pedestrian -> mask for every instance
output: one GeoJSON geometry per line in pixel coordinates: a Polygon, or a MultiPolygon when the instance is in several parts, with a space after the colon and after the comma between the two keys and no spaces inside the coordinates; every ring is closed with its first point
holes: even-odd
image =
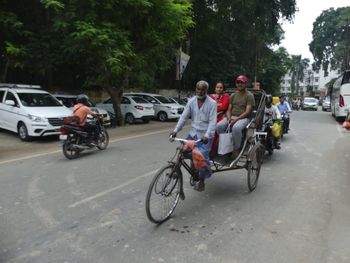
{"type": "Polygon", "coordinates": [[[237,158],[240,152],[242,136],[242,130],[248,125],[251,114],[255,105],[254,95],[246,89],[248,82],[248,77],[241,75],[237,77],[235,82],[237,89],[230,97],[230,103],[228,109],[226,113],[226,118],[219,122],[217,126],[217,134],[224,133],[227,129],[229,124],[232,128],[233,144],[234,144],[232,156],[233,160],[237,158]]]}
{"type": "MultiPolygon", "coordinates": [[[[215,132],[217,117],[217,103],[207,95],[209,86],[207,82],[202,80],[196,83],[196,95],[189,100],[173,132],[170,133],[170,137],[174,138],[177,134],[184,126],[187,120],[191,117],[191,130],[187,136],[187,140],[195,141],[201,138],[201,141],[195,145],[196,149],[196,154],[188,154],[187,157],[192,158],[192,167],[197,173],[198,177],[198,181],[193,188],[198,191],[203,191],[205,188],[205,179],[211,176],[211,172],[209,154],[215,132]],[[193,163],[200,164],[200,166],[195,167],[193,163]]],[[[194,146],[192,143],[192,150],[194,146]]]]}

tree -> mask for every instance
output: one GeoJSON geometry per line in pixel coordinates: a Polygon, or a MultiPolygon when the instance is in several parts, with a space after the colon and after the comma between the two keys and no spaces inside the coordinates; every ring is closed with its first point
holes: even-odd
{"type": "Polygon", "coordinates": [[[300,89],[299,82],[304,80],[304,70],[308,68],[310,61],[309,59],[305,58],[303,59],[301,55],[292,55],[290,59],[290,62],[289,71],[291,75],[291,88],[292,96],[301,94],[300,93],[300,89]]]}
{"type": "Polygon", "coordinates": [[[191,49],[190,53],[191,57],[185,76],[187,85],[192,86],[200,79],[206,79],[212,86],[218,81],[222,81],[227,84],[231,84],[234,77],[240,74],[247,74],[252,80],[256,74],[258,79],[262,77],[261,75],[265,59],[272,54],[271,45],[278,44],[283,34],[279,21],[280,17],[290,20],[295,12],[295,0],[290,0],[276,1],[270,0],[266,1],[250,0],[246,1],[234,0],[212,0],[208,1],[198,0],[194,0],[193,5],[195,27],[190,31],[191,49]]]}
{"type": "Polygon", "coordinates": [[[23,24],[18,18],[16,14],[10,11],[5,8],[0,8],[0,35],[2,38],[0,41],[0,81],[5,82],[9,70],[23,67],[24,63],[24,58],[27,53],[26,48],[22,45],[21,40],[22,36],[27,32],[23,30],[23,24]]]}
{"type": "Polygon", "coordinates": [[[130,79],[134,84],[152,85],[157,70],[163,70],[169,67],[174,60],[177,42],[184,38],[189,27],[192,23],[189,0],[168,1],[160,0],[153,0],[133,1],[129,0],[117,1],[112,0],[101,2],[78,0],[65,2],[65,8],[57,18],[57,22],[66,20],[66,23],[58,24],[60,30],[66,33],[67,37],[64,42],[64,51],[70,59],[83,66],[86,76],[86,84],[105,88],[111,96],[119,125],[124,123],[120,110],[120,97],[124,87],[128,86],[130,79]]]}
{"type": "Polygon", "coordinates": [[[350,7],[344,7],[335,9],[331,8],[322,12],[320,16],[315,21],[313,25],[313,32],[312,30],[313,39],[309,46],[309,48],[315,59],[315,64],[318,70],[321,66],[324,70],[326,76],[328,73],[328,68],[335,70],[337,69],[344,70],[350,68],[350,7]]]}

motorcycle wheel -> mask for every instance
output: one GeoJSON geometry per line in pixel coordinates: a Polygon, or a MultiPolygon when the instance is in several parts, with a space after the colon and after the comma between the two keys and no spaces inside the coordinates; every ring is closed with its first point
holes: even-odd
{"type": "Polygon", "coordinates": [[[77,158],[79,156],[80,152],[78,149],[72,149],[72,146],[76,140],[73,136],[73,140],[72,138],[68,138],[63,144],[62,149],[63,147],[63,153],[66,158],[70,160],[77,158]]]}
{"type": "Polygon", "coordinates": [[[106,130],[104,128],[102,131],[101,129],[101,133],[100,131],[98,142],[99,140],[97,147],[99,150],[103,150],[106,149],[109,143],[109,136],[106,130]]]}

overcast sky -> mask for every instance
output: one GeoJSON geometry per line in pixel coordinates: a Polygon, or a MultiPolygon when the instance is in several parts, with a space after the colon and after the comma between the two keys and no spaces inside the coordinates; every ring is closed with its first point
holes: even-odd
{"type": "Polygon", "coordinates": [[[303,58],[310,58],[313,62],[313,57],[309,50],[308,44],[312,41],[312,35],[313,23],[323,10],[329,9],[331,7],[337,8],[340,7],[350,6],[350,0],[297,0],[297,6],[299,10],[295,15],[294,22],[291,24],[284,21],[283,27],[285,34],[285,39],[282,40],[281,45],[285,47],[289,54],[297,55],[301,54],[303,58]]]}

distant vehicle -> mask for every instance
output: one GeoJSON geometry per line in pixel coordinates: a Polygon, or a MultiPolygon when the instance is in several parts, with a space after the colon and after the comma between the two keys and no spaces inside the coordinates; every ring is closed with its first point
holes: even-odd
{"type": "Polygon", "coordinates": [[[185,98],[181,98],[181,96],[179,100],[179,97],[173,96],[168,98],[172,99],[176,103],[183,106],[186,106],[187,102],[187,99],[185,98]]]}
{"type": "Polygon", "coordinates": [[[343,73],[335,82],[332,88],[330,98],[331,111],[332,115],[336,118],[337,121],[340,121],[346,118],[347,114],[347,110],[350,106],[350,70],[348,70],[343,73]]]}
{"type": "Polygon", "coordinates": [[[330,110],[331,106],[330,105],[330,96],[329,98],[328,96],[324,98],[322,104],[322,110],[325,111],[330,110]]]}
{"type": "Polygon", "coordinates": [[[310,97],[305,97],[302,104],[302,109],[305,110],[310,109],[316,111],[317,111],[318,107],[318,100],[316,98],[310,97]]]}
{"type": "MultiPolygon", "coordinates": [[[[72,109],[76,103],[76,99],[77,95],[65,94],[53,94],[59,101],[63,103],[63,105],[67,107],[72,109]]],[[[110,116],[107,111],[102,108],[96,107],[96,106],[93,102],[89,100],[88,102],[91,109],[98,114],[103,116],[103,125],[108,126],[112,125],[111,124],[111,120],[110,116]]]]}
{"type": "Polygon", "coordinates": [[[43,90],[38,86],[19,84],[0,84],[0,128],[6,129],[17,133],[21,140],[26,141],[30,140],[31,137],[36,137],[60,134],[60,127],[62,126],[64,118],[72,115],[72,110],[64,106],[54,97],[49,93],[43,90]]]}
{"type": "Polygon", "coordinates": [[[178,119],[181,115],[184,110],[184,106],[180,105],[165,97],[157,94],[143,93],[130,93],[124,95],[129,95],[141,97],[153,104],[155,112],[155,117],[159,120],[163,122],[168,120],[169,119],[178,119]]]}
{"type": "MultiPolygon", "coordinates": [[[[147,123],[153,118],[155,113],[154,109],[153,104],[138,96],[127,95],[122,97],[121,102],[121,111],[124,118],[127,123],[132,124],[137,120],[141,120],[145,123],[147,123]]],[[[103,108],[109,112],[114,113],[113,105],[111,98],[110,98],[101,103],[97,104],[98,107],[103,108]]]]}

